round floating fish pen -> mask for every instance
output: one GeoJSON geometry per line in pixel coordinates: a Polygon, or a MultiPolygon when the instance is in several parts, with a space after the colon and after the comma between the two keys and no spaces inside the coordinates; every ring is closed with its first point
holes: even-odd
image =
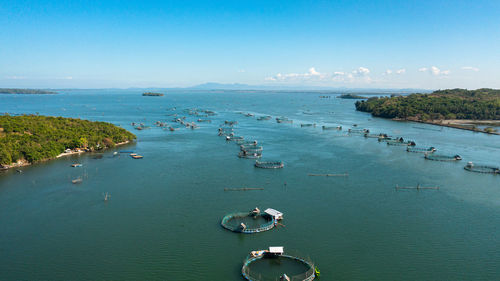
{"type": "Polygon", "coordinates": [[[446,155],[430,154],[426,153],[424,157],[424,158],[428,160],[439,161],[458,161],[462,160],[461,156],[457,155],[452,156],[448,155],[446,155]]]}
{"type": "Polygon", "coordinates": [[[269,250],[252,251],[248,257],[244,260],[242,270],[242,276],[247,280],[253,281],[268,280],[283,280],[306,281],[310,281],[316,279],[314,263],[308,259],[300,257],[297,255],[284,254],[283,247],[269,247],[269,250]]]}
{"type": "Polygon", "coordinates": [[[263,147],[261,146],[248,146],[246,147],[240,147],[241,152],[242,151],[254,153],[252,152],[261,152],[263,151],[263,147]]]}
{"type": "Polygon", "coordinates": [[[277,169],[282,168],[284,167],[284,163],[281,161],[259,161],[257,160],[255,164],[255,167],[269,169],[277,169]]]}
{"type": "Polygon", "coordinates": [[[322,129],[325,130],[342,130],[342,126],[330,127],[326,126],[322,126],[322,129]]]}
{"type": "Polygon", "coordinates": [[[253,145],[253,146],[257,145],[258,141],[256,140],[236,140],[236,143],[240,145],[253,145]]]}
{"type": "Polygon", "coordinates": [[[283,214],[276,210],[268,208],[263,213],[257,208],[249,212],[233,213],[227,215],[222,219],[221,223],[222,227],[231,231],[241,233],[248,234],[252,234],[270,230],[276,226],[279,220],[283,219],[283,214]]]}
{"type": "Polygon", "coordinates": [[[500,174],[500,168],[498,167],[483,165],[475,165],[471,162],[468,162],[464,169],[472,172],[483,173],[496,174],[500,174]]]}
{"type": "Polygon", "coordinates": [[[240,151],[238,155],[238,157],[242,158],[253,159],[257,159],[262,157],[262,151],[258,152],[240,151]]]}
{"type": "Polygon", "coordinates": [[[386,145],[397,146],[408,146],[411,145],[407,142],[402,142],[398,140],[389,140],[385,142],[388,144],[386,145]]]}
{"type": "Polygon", "coordinates": [[[428,154],[433,153],[437,150],[433,147],[426,148],[420,147],[407,147],[407,152],[420,153],[424,153],[428,154]]]}

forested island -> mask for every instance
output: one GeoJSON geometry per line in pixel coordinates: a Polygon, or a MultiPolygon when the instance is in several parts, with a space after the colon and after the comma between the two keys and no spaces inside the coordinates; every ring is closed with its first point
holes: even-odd
{"type": "Polygon", "coordinates": [[[116,126],[110,123],[92,121],[70,118],[29,115],[16,116],[0,115],[0,168],[8,168],[18,166],[27,165],[36,162],[55,158],[65,152],[69,154],[73,152],[94,151],[112,147],[118,144],[126,143],[135,139],[135,135],[122,128],[116,126]]]}
{"type": "Polygon", "coordinates": [[[485,125],[498,126],[500,119],[500,90],[483,88],[475,90],[457,89],[440,90],[427,94],[413,94],[406,96],[380,97],[372,97],[365,101],[357,101],[355,104],[357,110],[371,113],[373,116],[380,117],[422,122],[478,131],[484,131],[490,133],[494,133],[496,129],[489,127],[482,129],[478,129],[476,125],[485,125]]]}
{"type": "Polygon", "coordinates": [[[354,94],[343,94],[339,96],[336,98],[349,99],[369,99],[366,97],[354,94]]]}
{"type": "Polygon", "coordinates": [[[146,92],[141,95],[146,96],[164,96],[164,94],[160,93],[148,92],[146,92]]]}
{"type": "Polygon", "coordinates": [[[44,90],[36,89],[27,89],[7,88],[0,88],[0,94],[58,94],[57,92],[44,90]]]}

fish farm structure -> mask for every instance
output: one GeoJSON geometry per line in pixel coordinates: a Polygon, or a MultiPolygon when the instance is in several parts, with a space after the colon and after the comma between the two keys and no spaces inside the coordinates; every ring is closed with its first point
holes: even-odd
{"type": "Polygon", "coordinates": [[[313,262],[310,259],[302,258],[297,255],[291,255],[284,252],[284,248],[280,246],[281,247],[270,247],[266,250],[262,250],[252,251],[243,262],[243,266],[241,272],[245,280],[253,281],[268,280],[277,280],[310,281],[314,280],[319,272],[315,267],[313,262]],[[266,261],[277,262],[282,266],[286,264],[290,265],[293,264],[293,267],[302,268],[305,270],[301,273],[290,276],[283,272],[278,276],[263,276],[263,273],[252,270],[252,266],[257,263],[266,261]]]}
{"type": "Polygon", "coordinates": [[[450,155],[429,154],[426,153],[424,157],[424,158],[428,160],[439,161],[458,161],[462,160],[461,156],[459,155],[450,156],[450,155]]]}
{"type": "Polygon", "coordinates": [[[249,151],[240,151],[238,155],[238,157],[242,158],[253,159],[257,159],[262,157],[262,151],[258,152],[257,151],[253,152],[249,151]]]}
{"type": "Polygon", "coordinates": [[[499,174],[500,174],[500,168],[498,167],[483,165],[476,165],[471,162],[468,162],[464,169],[468,171],[480,173],[499,174]]]}
{"type": "Polygon", "coordinates": [[[282,168],[284,167],[284,163],[281,161],[256,161],[255,166],[255,167],[269,169],[277,169],[282,168]]]}
{"type": "Polygon", "coordinates": [[[257,208],[249,212],[233,213],[227,215],[223,218],[221,223],[222,227],[231,231],[240,233],[249,234],[253,234],[269,230],[275,227],[278,223],[278,221],[283,219],[283,213],[271,208],[266,209],[263,213],[257,208]],[[255,227],[251,227],[247,226],[244,222],[239,222],[246,219],[262,219],[266,222],[255,227]],[[238,222],[235,225],[234,221],[238,222]]]}
{"type": "Polygon", "coordinates": [[[406,148],[407,152],[420,153],[426,153],[428,154],[433,153],[437,150],[433,147],[426,148],[422,147],[410,147],[410,146],[406,148]]]}
{"type": "Polygon", "coordinates": [[[322,129],[325,130],[342,130],[342,126],[331,127],[327,126],[322,126],[322,129]]]}

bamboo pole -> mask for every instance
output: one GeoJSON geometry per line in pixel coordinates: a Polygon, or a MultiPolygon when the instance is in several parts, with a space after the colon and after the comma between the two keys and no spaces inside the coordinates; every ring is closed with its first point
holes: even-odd
{"type": "Polygon", "coordinates": [[[439,190],[439,187],[438,186],[432,187],[426,187],[420,186],[419,184],[415,187],[401,187],[397,185],[396,186],[396,190],[403,189],[414,189],[419,190],[424,189],[435,190],[439,190]]]}
{"type": "Polygon", "coordinates": [[[343,173],[345,174],[308,174],[308,176],[318,176],[333,177],[347,177],[348,175],[348,173],[343,173]]]}
{"type": "Polygon", "coordinates": [[[224,188],[224,191],[241,191],[258,190],[264,190],[264,188],[249,188],[246,187],[242,188],[224,188]]]}

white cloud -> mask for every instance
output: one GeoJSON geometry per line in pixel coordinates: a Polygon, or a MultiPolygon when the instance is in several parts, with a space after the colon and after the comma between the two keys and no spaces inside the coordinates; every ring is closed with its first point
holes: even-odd
{"type": "Polygon", "coordinates": [[[264,78],[266,81],[281,82],[326,82],[330,81],[339,82],[363,82],[368,83],[372,81],[369,76],[370,72],[369,68],[361,67],[350,72],[337,71],[332,73],[324,73],[317,71],[313,66],[305,73],[291,73],[285,74],[279,73],[273,76],[264,78]]]}
{"type": "Polygon", "coordinates": [[[476,72],[480,71],[479,70],[479,68],[470,66],[464,66],[460,68],[463,70],[468,70],[476,72]]]}
{"type": "Polygon", "coordinates": [[[237,70],[238,73],[242,73],[247,72],[243,69],[241,69],[237,70]]]}
{"type": "Polygon", "coordinates": [[[387,69],[383,74],[384,75],[390,75],[394,72],[390,69],[387,69]]]}
{"type": "Polygon", "coordinates": [[[266,77],[265,80],[270,81],[306,81],[310,80],[319,81],[323,80],[328,77],[328,76],[329,75],[318,72],[314,67],[312,67],[305,73],[293,73],[283,74],[279,73],[276,75],[272,77],[266,77]]]}
{"type": "Polygon", "coordinates": [[[406,73],[406,69],[403,68],[403,69],[396,70],[396,74],[401,74],[399,75],[404,74],[406,73]]]}
{"type": "Polygon", "coordinates": [[[353,71],[352,70],[352,74],[356,75],[357,76],[365,76],[369,74],[370,72],[371,71],[367,68],[363,67],[359,67],[359,68],[353,71]]]}
{"type": "Polygon", "coordinates": [[[423,67],[418,69],[419,72],[427,72],[435,76],[443,76],[448,75],[450,74],[450,70],[440,70],[438,67],[434,66],[429,67],[431,68],[423,67]]]}

